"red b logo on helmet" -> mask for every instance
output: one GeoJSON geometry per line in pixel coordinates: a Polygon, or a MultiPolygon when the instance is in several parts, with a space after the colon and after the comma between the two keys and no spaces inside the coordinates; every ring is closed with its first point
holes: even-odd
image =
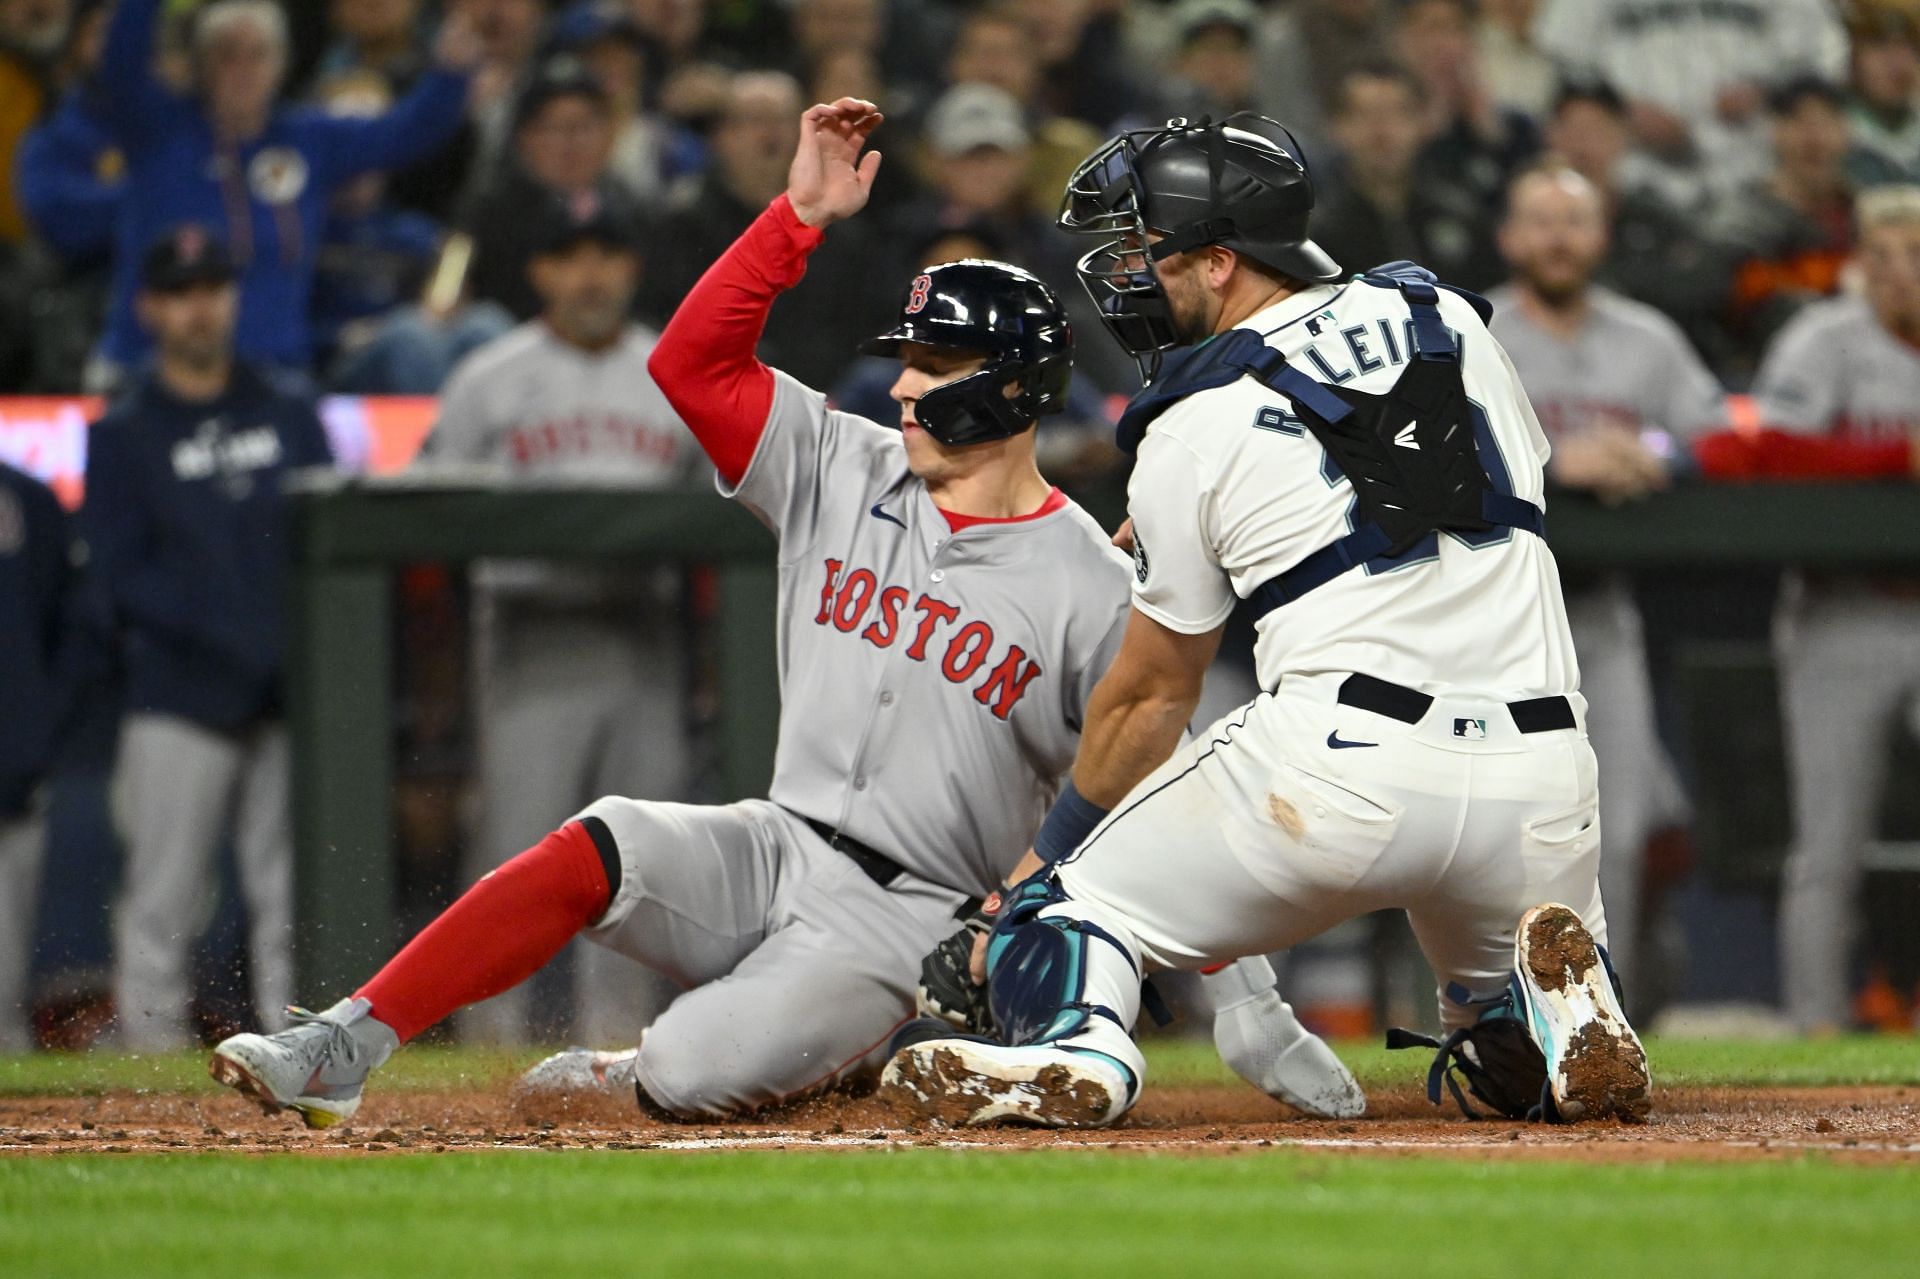
{"type": "Polygon", "coordinates": [[[912,281],[909,297],[904,308],[904,314],[911,315],[919,312],[927,305],[931,283],[930,274],[921,274],[912,281]]]}

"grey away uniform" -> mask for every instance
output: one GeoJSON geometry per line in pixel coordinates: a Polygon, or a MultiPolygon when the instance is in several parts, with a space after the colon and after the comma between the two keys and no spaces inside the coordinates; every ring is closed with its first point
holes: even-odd
{"type": "MultiPolygon", "coordinates": [[[[1804,1029],[1846,1024],[1850,1016],[1850,957],[1857,921],[1862,846],[1872,837],[1874,817],[1887,776],[1888,733],[1902,707],[1920,688],[1920,581],[1812,576],[1786,595],[1777,620],[1776,636],[1794,804],[1794,841],[1784,875],[1780,930],[1783,994],[1787,1014],[1804,1029]]],[[[1766,355],[1754,389],[1768,427],[1868,441],[1898,439],[1920,428],[1920,354],[1885,330],[1863,299],[1843,298],[1813,304],[1784,329],[1766,355]]]]}
{"type": "MultiPolygon", "coordinates": [[[[671,571],[495,560],[476,566],[477,695],[482,793],[479,829],[463,870],[468,881],[479,877],[538,840],[552,817],[608,792],[674,800],[687,788],[684,660],[671,571]]],[[[697,444],[645,369],[656,335],[631,326],[612,349],[592,354],[567,343],[536,319],[477,351],[451,376],[425,460],[484,464],[514,482],[564,481],[650,489],[686,482],[707,469],[697,444]]],[[[581,999],[573,1033],[590,1042],[633,1042],[669,993],[638,965],[594,947],[578,946],[581,999]]],[[[531,984],[460,1012],[459,1031],[468,1039],[507,1044],[526,1039],[531,984]]]]}
{"type": "Polygon", "coordinates": [[[778,372],[772,407],[749,470],[731,490],[779,536],[781,723],[771,798],[709,808],[608,797],[586,808],[617,840],[622,882],[590,937],[691,987],[648,1030],[639,1047],[637,1075],[652,1099],[680,1113],[722,1113],[767,1104],[879,1068],[891,1032],[911,1016],[919,959],[951,933],[965,900],[993,889],[1031,838],[1073,760],[1087,696],[1118,646],[1126,615],[1128,566],[1093,520],[1072,503],[1025,521],[977,524],[955,533],[908,467],[899,432],[828,408],[823,396],[778,372]],[[883,886],[820,835],[835,830],[895,859],[906,872],[883,886]]]}
{"type": "MultiPolygon", "coordinates": [[[[1611,425],[1641,433],[1662,432],[1681,441],[1724,423],[1722,389],[1673,322],[1655,309],[1598,286],[1590,290],[1587,320],[1571,342],[1537,325],[1521,307],[1518,289],[1508,285],[1488,295],[1496,310],[1490,330],[1506,349],[1550,443],[1611,425]]],[[[1588,706],[1587,727],[1599,765],[1603,843],[1600,877],[1611,937],[1611,955],[1631,996],[1641,931],[1640,892],[1645,846],[1660,816],[1660,792],[1674,787],[1669,765],[1656,733],[1639,614],[1624,576],[1567,583],[1567,609],[1588,706]]]]}

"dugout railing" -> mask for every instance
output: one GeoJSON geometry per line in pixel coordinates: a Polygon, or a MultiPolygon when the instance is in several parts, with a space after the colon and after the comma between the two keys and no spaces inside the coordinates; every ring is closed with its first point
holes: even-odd
{"type": "MultiPolygon", "coordinates": [[[[728,798],[764,794],[771,770],[778,691],[774,661],[775,549],[772,537],[750,514],[707,489],[640,493],[607,488],[500,486],[451,478],[361,478],[307,476],[296,490],[289,711],[294,749],[298,982],[303,991],[344,990],[388,955],[396,944],[394,777],[394,573],[407,564],[504,556],[582,560],[652,557],[708,562],[717,572],[721,775],[728,798]]],[[[1685,485],[1627,508],[1610,510],[1571,494],[1551,498],[1548,535],[1563,569],[1746,569],[1785,565],[1850,569],[1920,567],[1920,491],[1907,484],[1685,485]]],[[[1107,527],[1123,516],[1124,494],[1116,483],[1077,495],[1107,527]]]]}

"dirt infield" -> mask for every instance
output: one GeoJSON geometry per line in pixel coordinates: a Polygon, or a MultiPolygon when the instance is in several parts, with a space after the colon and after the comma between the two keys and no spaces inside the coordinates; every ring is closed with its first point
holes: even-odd
{"type": "Polygon", "coordinates": [[[342,1155],[399,1151],[590,1149],[653,1150],[884,1148],[891,1146],[1009,1147],[1066,1146],[1203,1154],[1275,1146],[1358,1153],[1450,1153],[1471,1157],[1548,1157],[1606,1161],[1767,1159],[1817,1152],[1849,1161],[1920,1162],[1920,1087],[1660,1089],[1651,1121],[1643,1125],[1597,1124],[1559,1128],[1504,1122],[1470,1122],[1412,1090],[1376,1093],[1367,1116],[1351,1121],[1311,1121],[1245,1088],[1224,1085],[1153,1090],[1121,1126],[1098,1132],[1048,1133],[1017,1129],[951,1130],[927,1127],[872,1098],[830,1097],[750,1119],[710,1125],[658,1123],[602,1097],[530,1108],[509,1103],[506,1087],[486,1091],[373,1093],[351,1126],[313,1133],[288,1114],[268,1115],[239,1097],[222,1094],[110,1094],[86,1097],[0,1098],[0,1154],[214,1150],[342,1155]]]}

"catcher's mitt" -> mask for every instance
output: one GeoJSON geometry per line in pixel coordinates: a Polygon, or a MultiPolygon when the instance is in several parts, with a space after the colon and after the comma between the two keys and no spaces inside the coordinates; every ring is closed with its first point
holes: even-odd
{"type": "Polygon", "coordinates": [[[989,1035],[995,1030],[986,985],[973,982],[970,963],[977,940],[991,932],[1001,907],[1001,894],[994,893],[964,919],[961,929],[934,948],[923,960],[915,999],[920,1015],[942,1019],[966,1034],[989,1035]]]}

